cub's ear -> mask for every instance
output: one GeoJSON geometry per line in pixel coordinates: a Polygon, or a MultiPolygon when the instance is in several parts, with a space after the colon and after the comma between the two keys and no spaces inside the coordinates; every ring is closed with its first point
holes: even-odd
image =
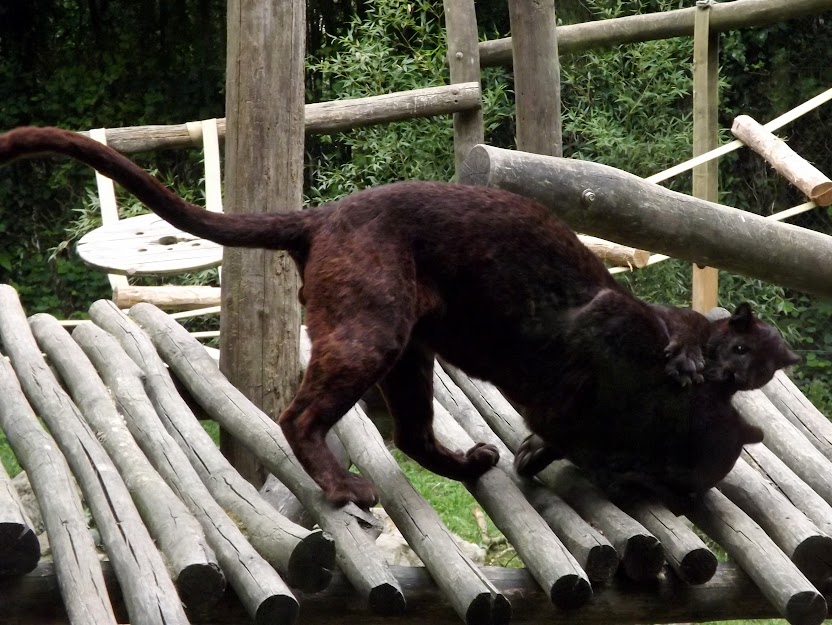
{"type": "Polygon", "coordinates": [[[742,302],[736,309],[734,313],[729,320],[729,324],[731,328],[737,331],[749,331],[754,321],[754,316],[750,304],[747,302],[742,302]]]}

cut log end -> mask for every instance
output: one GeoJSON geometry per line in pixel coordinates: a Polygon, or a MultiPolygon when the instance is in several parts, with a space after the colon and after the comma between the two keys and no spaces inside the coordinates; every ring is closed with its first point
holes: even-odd
{"type": "Polygon", "coordinates": [[[299,609],[298,601],[292,595],[279,594],[275,594],[270,596],[260,603],[254,616],[253,623],[256,625],[272,625],[279,623],[290,625],[294,624],[297,620],[299,609]]]}
{"type": "Polygon", "coordinates": [[[203,614],[212,609],[222,597],[226,586],[226,580],[219,566],[215,563],[201,563],[188,566],[181,570],[176,578],[176,587],[181,600],[191,614],[203,614]]]}
{"type": "Polygon", "coordinates": [[[0,526],[0,575],[21,575],[32,571],[37,565],[40,558],[40,544],[33,530],[28,526],[18,522],[2,522],[0,526]]]}
{"type": "Polygon", "coordinates": [[[298,543],[290,557],[286,581],[289,585],[305,592],[318,592],[327,587],[331,580],[335,566],[335,545],[333,539],[328,533],[321,531],[313,531],[298,543]]]}
{"type": "Polygon", "coordinates": [[[818,592],[804,591],[795,594],[788,601],[785,607],[784,617],[788,620],[791,625],[818,625],[824,621],[827,615],[827,605],[825,599],[818,592]]]}
{"type": "Polygon", "coordinates": [[[368,606],[371,611],[382,616],[400,616],[404,614],[406,609],[406,602],[403,594],[400,588],[395,585],[387,583],[383,583],[371,589],[368,598],[368,606]]]}
{"type": "Polygon", "coordinates": [[[810,193],[810,199],[816,203],[819,207],[824,207],[832,205],[832,182],[824,182],[815,186],[810,193]]]}
{"type": "Polygon", "coordinates": [[[703,584],[711,580],[717,569],[718,561],[715,555],[707,548],[693,550],[686,554],[682,561],[678,570],[679,575],[686,583],[694,585],[703,584]]]}
{"type": "Polygon", "coordinates": [[[799,544],[791,556],[791,560],[808,579],[813,582],[821,582],[832,576],[832,538],[821,534],[817,534],[808,538],[799,544]]]}
{"type": "Polygon", "coordinates": [[[591,548],[587,556],[585,567],[585,571],[589,579],[593,583],[605,583],[611,579],[618,567],[619,562],[618,555],[614,548],[608,544],[600,544],[591,548]]]}
{"type": "Polygon", "coordinates": [[[655,537],[649,534],[634,535],[627,541],[621,563],[624,572],[628,578],[634,581],[646,581],[657,577],[665,562],[664,553],[661,545],[655,537]]]}
{"type": "Polygon", "coordinates": [[[550,595],[550,599],[555,606],[562,609],[576,609],[586,604],[593,597],[593,592],[590,583],[584,578],[578,575],[567,575],[558,579],[551,589],[550,595]]]}
{"type": "Polygon", "coordinates": [[[475,598],[471,603],[466,613],[466,623],[469,625],[507,625],[511,619],[511,605],[504,595],[500,594],[493,595],[489,593],[482,593],[475,598]]]}

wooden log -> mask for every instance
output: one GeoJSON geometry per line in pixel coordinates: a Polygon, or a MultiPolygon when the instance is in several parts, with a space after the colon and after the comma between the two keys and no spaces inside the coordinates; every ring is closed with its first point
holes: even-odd
{"type": "Polygon", "coordinates": [[[765,478],[773,483],[788,499],[794,506],[808,517],[819,530],[832,537],[832,506],[828,503],[801,479],[779,458],[764,445],[764,443],[744,446],[742,457],[748,465],[755,469],[765,478]]]}
{"type": "MultiPolygon", "coordinates": [[[[514,548],[521,560],[547,594],[554,605],[563,609],[579,608],[590,600],[593,594],[589,579],[578,563],[524,496],[503,468],[495,466],[473,482],[464,483],[466,487],[514,548]]],[[[438,440],[448,448],[465,451],[474,446],[475,442],[453,418],[440,402],[434,400],[434,431],[438,440]]]]}
{"type": "Polygon", "coordinates": [[[760,155],[776,170],[819,206],[829,206],[832,202],[832,180],[793,150],[782,140],[777,137],[748,115],[740,115],[735,118],[731,130],[734,136],[760,155]]]}
{"type": "Polygon", "coordinates": [[[522,491],[532,505],[574,557],[592,583],[607,583],[618,568],[618,554],[607,539],[587,522],[559,497],[535,481],[521,478],[513,469],[513,454],[505,444],[486,424],[483,418],[465,394],[451,379],[437,362],[434,367],[434,394],[437,400],[474,441],[492,444],[498,448],[500,455],[498,465],[522,491]]]}
{"type": "Polygon", "coordinates": [[[832,505],[832,482],[828,479],[832,472],[832,463],[821,454],[773,405],[760,390],[737,393],[734,397],[732,403],[746,421],[761,428],[764,433],[764,443],[772,451],[807,484],[832,505]]]}
{"type": "MultiPolygon", "coordinates": [[[[479,84],[481,73],[479,61],[478,34],[475,5],[474,0],[444,0],[443,4],[448,53],[447,53],[451,84],[457,85],[467,83],[479,84]]],[[[455,170],[458,176],[465,158],[470,150],[476,145],[484,142],[484,126],[482,106],[453,113],[454,133],[454,154],[455,170]]]]}
{"type": "Polygon", "coordinates": [[[451,534],[434,509],[417,493],[387,449],[383,440],[374,425],[358,407],[353,407],[333,428],[344,444],[361,473],[373,481],[378,490],[381,503],[411,547],[422,561],[459,616],[469,625],[509,623],[511,617],[511,604],[485,577],[471,560],[457,547],[451,534]]]}
{"type": "Polygon", "coordinates": [[[579,231],[708,266],[717,267],[819,295],[832,295],[832,272],[827,271],[827,260],[832,251],[832,237],[792,225],[772,221],[759,216],[670,191],[622,171],[596,163],[536,155],[480,145],[474,148],[466,160],[461,182],[503,188],[538,200],[579,231]]]}
{"type": "MultiPolygon", "coordinates": [[[[227,8],[225,186],[223,190],[228,214],[288,213],[301,210],[303,202],[304,119],[304,73],[306,5],[303,1],[274,3],[269,0],[230,0],[227,8]]],[[[220,368],[229,381],[257,406],[275,419],[293,398],[300,380],[297,346],[302,311],[297,296],[300,284],[296,265],[286,251],[228,247],[223,251],[222,312],[220,319],[220,368]]],[[[220,428],[220,446],[224,454],[243,477],[259,488],[265,482],[266,470],[232,435],[220,428]]]]}
{"type": "Polygon", "coordinates": [[[110,458],[45,362],[30,330],[16,292],[8,285],[0,285],[0,338],[23,389],[39,416],[43,419],[66,459],[81,488],[126,596],[131,623],[168,625],[187,622],[181,601],[160,554],[142,521],[128,490],[110,458]]]}
{"type": "MultiPolygon", "coordinates": [[[[39,501],[54,560],[54,605],[65,605],[68,621],[76,625],[115,625],[116,621],[108,595],[94,543],[88,529],[81,503],[76,494],[72,476],[64,458],[54,441],[40,424],[27,401],[11,366],[4,358],[0,357],[0,424],[18,460],[27,471],[34,492],[39,501]]],[[[11,607],[23,604],[20,596],[2,601],[5,619],[11,607]]],[[[0,586],[8,586],[9,580],[0,577],[0,586]]]]}
{"type": "MultiPolygon", "coordinates": [[[[224,457],[174,387],[160,358],[151,352],[145,356],[148,380],[144,385],[160,419],[162,425],[182,450],[201,481],[227,514],[242,524],[249,542],[286,580],[289,585],[304,592],[318,592],[329,583],[335,558],[334,545],[331,538],[319,530],[313,531],[303,528],[282,516],[260,496],[255,488],[238,474],[224,457]]],[[[96,326],[84,325],[75,329],[73,336],[90,356],[104,378],[115,392],[120,403],[126,402],[120,395],[135,396],[125,381],[132,377],[132,389],[139,393],[145,373],[124,352],[114,337],[96,326]]],[[[112,317],[108,325],[113,326],[132,322],[111,306],[94,305],[90,312],[100,321],[108,315],[112,317]]]]}
{"type": "MultiPolygon", "coordinates": [[[[78,345],[53,316],[40,314],[32,317],[30,325],[38,344],[58,372],[72,397],[118,469],[144,521],[157,545],[166,556],[170,571],[183,603],[198,612],[206,611],[218,601],[225,588],[225,578],[198,522],[150,464],[128,431],[121,416],[116,409],[109,391],[98,376],[92,364],[78,345]]],[[[76,327],[76,333],[83,334],[94,328],[90,323],[76,327]]]]}
{"type": "Polygon", "coordinates": [[[516,109],[516,135],[517,149],[529,152],[554,156],[562,156],[562,138],[560,102],[560,78],[554,0],[531,2],[524,0],[508,0],[513,57],[518,60],[514,68],[514,85],[516,109]]]}
{"type": "Polygon", "coordinates": [[[827,605],[823,597],[755,522],[716,489],[710,489],[698,502],[691,517],[697,525],[725,549],[729,556],[735,560],[759,587],[763,594],[792,625],[815,625],[821,623],[827,615],[827,605]]]}
{"type": "MultiPolygon", "coordinates": [[[[305,105],[304,127],[307,134],[329,134],[355,128],[396,121],[477,110],[481,107],[481,96],[478,74],[476,79],[471,81],[362,98],[350,99],[305,105]]],[[[106,130],[107,145],[125,154],[162,149],[176,149],[201,146],[201,137],[190,133],[186,124],[173,124],[112,128],[106,130]]],[[[217,125],[220,138],[224,140],[226,131],[226,119],[217,119],[217,125]]],[[[90,135],[86,130],[80,134],[90,135]]]]}
{"type": "Polygon", "coordinates": [[[810,581],[817,583],[827,580],[832,573],[832,538],[822,532],[773,485],[767,481],[740,457],[734,467],[718,486],[720,491],[757,523],[810,581]]]}
{"type": "Polygon", "coordinates": [[[637,249],[588,235],[578,235],[579,240],[606,264],[625,266],[632,268],[642,268],[646,266],[651,255],[649,251],[637,249]]]}
{"type": "MultiPolygon", "coordinates": [[[[512,603],[512,625],[608,625],[613,618],[616,624],[663,623],[774,618],[781,616],[739,566],[732,563],[719,564],[713,580],[695,587],[682,582],[674,575],[661,575],[651,584],[638,584],[620,576],[597,588],[593,600],[578,611],[565,611],[553,609],[547,597],[527,570],[485,567],[481,571],[512,603]]],[[[11,625],[67,625],[52,562],[43,562],[34,572],[19,578],[0,578],[0,604],[4,605],[4,617],[11,619],[11,625]]],[[[325,591],[304,597],[302,606],[305,621],[318,625],[390,625],[390,617],[369,613],[354,600],[355,591],[343,573],[336,572],[333,581],[325,591]]],[[[412,610],[406,621],[408,625],[457,625],[460,620],[424,567],[397,566],[390,567],[412,610]]],[[[228,593],[210,614],[210,625],[238,625],[247,619],[234,593],[228,593]]],[[[117,614],[124,615],[122,599],[109,563],[104,561],[103,566],[117,614]]],[[[193,625],[207,624],[205,620],[192,618],[193,625]]]]}
{"type": "Polygon", "coordinates": [[[19,497],[10,477],[4,467],[0,464],[0,576],[13,575],[21,575],[27,573],[36,567],[40,558],[40,545],[32,524],[19,497]]]}
{"type": "Polygon", "coordinates": [[[137,303],[144,302],[149,303],[166,310],[190,310],[221,305],[220,287],[200,286],[155,286],[145,287],[128,285],[127,287],[114,287],[113,292],[113,300],[120,309],[128,309],[137,303]]]}
{"type": "MultiPolygon", "coordinates": [[[[601,530],[618,553],[624,573],[634,580],[645,580],[655,578],[665,561],[660,543],[650,532],[608,500],[602,492],[573,465],[567,461],[556,461],[539,474],[538,479],[560,496],[586,520],[601,530]]],[[[442,364],[449,375],[471,401],[490,426],[513,452],[530,433],[520,415],[492,385],[470,378],[462,372],[442,364]]]]}
{"type": "MultiPolygon", "coordinates": [[[[558,46],[560,55],[579,52],[589,49],[693,35],[696,7],[682,9],[589,22],[574,25],[558,26],[558,46]]],[[[735,0],[730,3],[718,4],[712,8],[711,25],[712,32],[723,32],[741,28],[760,27],[807,15],[812,15],[831,9],[828,0],[735,0]]],[[[510,38],[480,42],[480,58],[482,67],[512,64],[512,42],[510,38]]]]}
{"type": "Polygon", "coordinates": [[[827,459],[832,460],[832,424],[805,396],[783,371],[778,371],[772,380],[761,389],[766,396],[772,403],[827,459]]]}
{"type": "MultiPolygon", "coordinates": [[[[403,613],[405,606],[403,593],[384,562],[383,556],[364,528],[377,526],[376,518],[352,505],[337,510],[326,502],[320,489],[299,465],[279,427],[249,401],[222,376],[215,363],[200,344],[170,317],[151,305],[139,304],[131,309],[130,316],[146,330],[156,349],[174,373],[209,414],[246,446],[273,473],[285,484],[314,516],[320,527],[334,538],[339,566],[349,578],[358,593],[374,611],[388,616],[403,613]]],[[[124,327],[122,333],[111,327],[104,328],[116,335],[124,348],[135,361],[143,363],[146,337],[136,325],[124,327]]]]}

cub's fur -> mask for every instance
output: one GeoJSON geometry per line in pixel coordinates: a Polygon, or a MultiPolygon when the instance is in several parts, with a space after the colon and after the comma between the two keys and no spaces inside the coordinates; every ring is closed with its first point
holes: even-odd
{"type": "Polygon", "coordinates": [[[90,165],[116,181],[174,226],[222,245],[286,250],[296,262],[303,280],[302,295],[312,347],[311,359],[298,393],[277,421],[301,464],[334,504],[352,501],[365,506],[376,502],[376,491],[368,481],[341,468],[323,441],[328,430],[374,383],[379,385],[395,422],[394,439],[398,447],[432,471],[459,480],[476,478],[496,462],[498,452],[490,445],[477,445],[465,454],[448,450],[436,441],[432,429],[432,365],[436,354],[470,374],[497,384],[514,402],[525,406],[532,430],[541,432],[555,409],[558,420],[578,419],[587,389],[601,388],[592,360],[581,353],[588,347],[604,354],[610,352],[636,390],[663,380],[666,373],[682,382],[701,379],[701,323],[687,323],[687,313],[673,314],[639,300],[616,283],[603,266],[566,225],[534,201],[501,190],[430,182],[406,182],[365,190],[335,202],[299,212],[242,215],[213,213],[182,200],[121,154],[83,136],[54,128],[22,128],[0,135],[0,163],[44,153],[60,153],[90,165]],[[585,320],[605,313],[609,334],[596,340],[585,320]]]}
{"type": "MultiPolygon", "coordinates": [[[[677,504],[686,497],[699,495],[719,482],[733,467],[744,444],[759,442],[764,438],[760,429],[746,422],[731,404],[731,398],[738,390],[753,390],[767,383],[778,369],[797,363],[800,359],[772,327],[755,318],[748,304],[741,304],[732,316],[709,323],[705,347],[704,383],[682,387],[668,380],[658,381],[636,393],[631,392],[627,381],[622,385],[614,380],[602,384],[607,392],[587,394],[594,400],[586,402],[581,412],[583,418],[566,421],[552,418],[522,444],[515,461],[518,472],[528,475],[536,473],[553,460],[566,457],[585,469],[615,497],[626,500],[652,493],[677,504]],[[610,391],[627,394],[616,398],[610,391]]],[[[600,376],[618,376],[618,364],[597,362],[600,376]]]]}

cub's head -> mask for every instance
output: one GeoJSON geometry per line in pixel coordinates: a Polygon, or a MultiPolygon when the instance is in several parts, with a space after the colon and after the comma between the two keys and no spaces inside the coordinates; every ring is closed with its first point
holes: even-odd
{"type": "Polygon", "coordinates": [[[801,362],[802,358],[790,349],[777,330],[754,316],[748,302],[739,305],[733,315],[712,322],[711,332],[706,349],[705,379],[709,381],[729,383],[736,390],[751,390],[760,388],[771,380],[777,370],[801,362]]]}

